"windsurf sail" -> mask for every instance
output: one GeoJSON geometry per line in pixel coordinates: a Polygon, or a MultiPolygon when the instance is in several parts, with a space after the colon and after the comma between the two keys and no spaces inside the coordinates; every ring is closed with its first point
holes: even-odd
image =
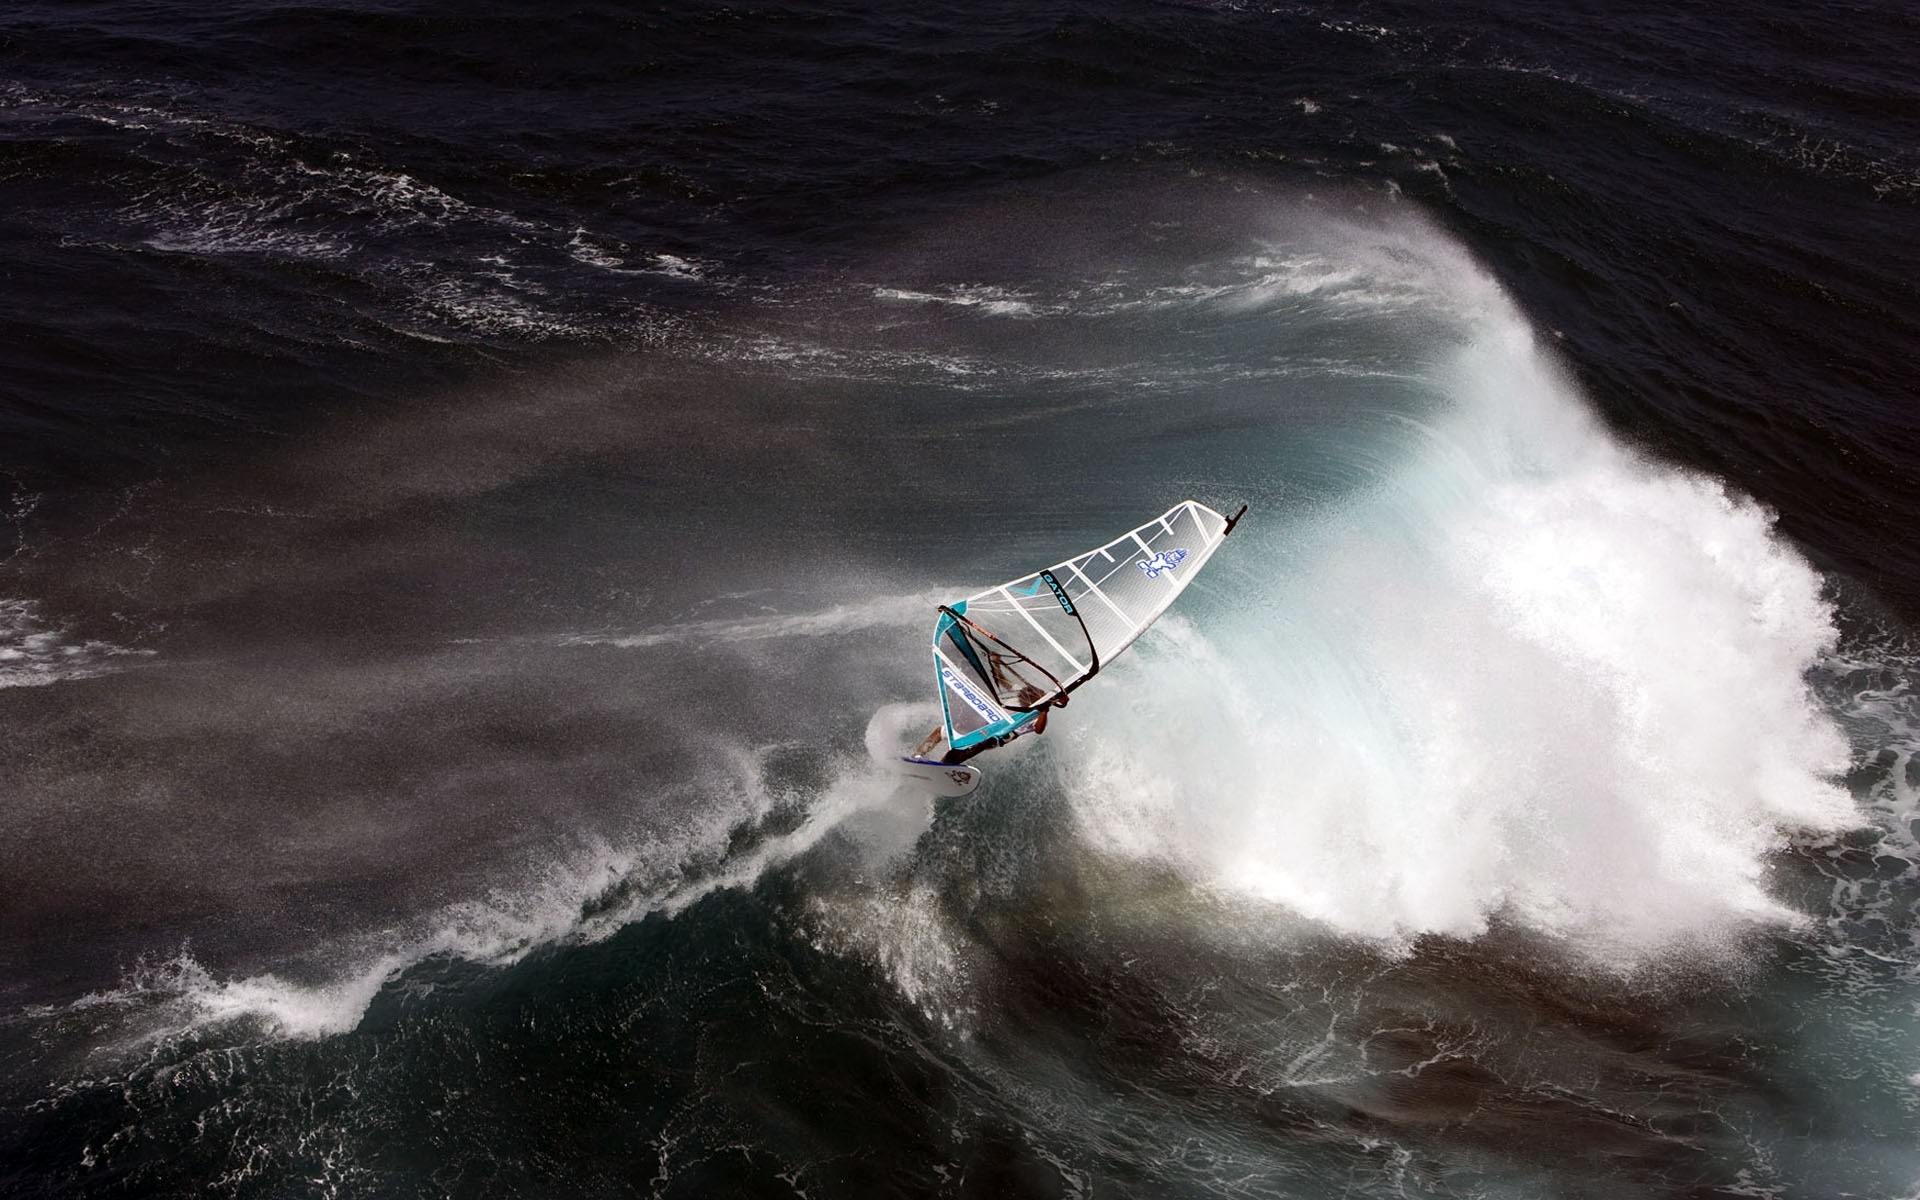
{"type": "Polygon", "coordinates": [[[940,608],[933,636],[933,658],[949,751],[963,751],[1024,732],[1047,706],[1057,703],[1133,643],[1190,583],[1246,511],[1244,507],[1231,519],[1196,501],[1185,500],[1157,518],[1097,548],[940,608]]]}

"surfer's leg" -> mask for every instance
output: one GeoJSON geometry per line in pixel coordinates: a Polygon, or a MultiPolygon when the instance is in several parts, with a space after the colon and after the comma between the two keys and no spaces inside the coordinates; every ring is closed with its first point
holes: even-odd
{"type": "Polygon", "coordinates": [[[944,731],[941,727],[936,727],[913,751],[913,757],[924,757],[934,749],[942,739],[944,731]]]}

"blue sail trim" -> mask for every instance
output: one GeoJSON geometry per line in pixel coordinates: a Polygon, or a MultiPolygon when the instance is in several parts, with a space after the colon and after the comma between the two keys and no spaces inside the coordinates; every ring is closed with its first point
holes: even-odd
{"type": "Polygon", "coordinates": [[[952,740],[949,746],[955,750],[965,750],[994,739],[1008,736],[1023,731],[1039,718],[1037,713],[1023,713],[1007,721],[998,722],[952,740]]]}
{"type": "MultiPolygon", "coordinates": [[[[1017,734],[1030,726],[1038,717],[1038,713],[1021,713],[994,720],[965,734],[955,735],[949,693],[957,691],[966,699],[966,692],[975,687],[970,682],[957,678],[949,685],[942,672],[950,670],[936,658],[936,691],[941,698],[942,712],[950,749],[962,751],[987,742],[1017,734]]],[[[935,643],[957,651],[983,680],[989,673],[970,640],[957,634],[955,617],[943,612],[938,619],[935,632],[935,643]]],[[[980,704],[974,705],[977,715],[987,717],[989,706],[997,711],[997,707],[990,698],[983,697],[980,704]]],[[[961,600],[949,606],[955,614],[964,615],[967,601],[961,600]]]]}

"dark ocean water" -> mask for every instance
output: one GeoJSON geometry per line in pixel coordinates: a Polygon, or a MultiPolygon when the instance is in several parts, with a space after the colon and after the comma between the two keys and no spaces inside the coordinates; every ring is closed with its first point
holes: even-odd
{"type": "Polygon", "coordinates": [[[1912,1196],[1920,1186],[1920,486],[1920,14],[1907,4],[997,5],[906,12],[843,6],[14,3],[0,13],[0,1192],[10,1195],[1912,1196]],[[1046,734],[991,757],[976,797],[940,807],[889,791],[865,744],[927,719],[924,641],[933,604],[1107,538],[1184,496],[1254,512],[1176,611],[1046,734]]]}

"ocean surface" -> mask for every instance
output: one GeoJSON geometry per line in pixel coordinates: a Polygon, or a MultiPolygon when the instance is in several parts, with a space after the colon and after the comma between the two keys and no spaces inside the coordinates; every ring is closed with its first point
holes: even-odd
{"type": "Polygon", "coordinates": [[[1904,0],[1615,3],[569,4],[27,0],[0,8],[0,1193],[10,1197],[1915,1197],[1920,1178],[1920,10],[1904,0]],[[987,757],[977,795],[941,804],[895,792],[867,749],[932,721],[926,645],[934,605],[1103,541],[1187,496],[1250,516],[1172,613],[1035,737],[987,757]]]}

